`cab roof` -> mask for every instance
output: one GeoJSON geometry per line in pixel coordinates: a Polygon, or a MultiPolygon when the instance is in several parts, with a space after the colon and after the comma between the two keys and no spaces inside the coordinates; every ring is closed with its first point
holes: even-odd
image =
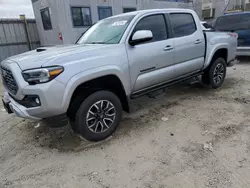
{"type": "Polygon", "coordinates": [[[141,15],[149,13],[165,12],[167,13],[176,12],[191,13],[195,12],[194,11],[190,9],[174,8],[169,8],[167,9],[150,9],[135,11],[127,13],[119,14],[115,16],[111,16],[113,17],[117,17],[126,15],[130,16],[128,15],[134,16],[141,15]]]}

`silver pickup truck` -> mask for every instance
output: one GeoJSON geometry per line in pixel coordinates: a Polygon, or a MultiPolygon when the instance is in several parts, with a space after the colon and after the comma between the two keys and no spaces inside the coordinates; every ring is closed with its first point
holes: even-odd
{"type": "Polygon", "coordinates": [[[135,98],[178,82],[202,75],[202,82],[218,89],[222,84],[226,75],[226,67],[232,64],[234,59],[237,45],[237,34],[220,32],[202,31],[199,18],[194,11],[183,9],[160,9],[158,10],[146,10],[118,15],[100,21],[94,25],[78,40],[77,44],[68,46],[58,46],[47,48],[42,48],[6,59],[1,64],[1,75],[6,90],[3,100],[4,105],[9,113],[13,112],[19,117],[35,119],[43,119],[61,124],[59,120],[70,120],[73,130],[88,140],[97,141],[105,139],[115,131],[120,122],[123,110],[129,112],[129,101],[135,98]]]}

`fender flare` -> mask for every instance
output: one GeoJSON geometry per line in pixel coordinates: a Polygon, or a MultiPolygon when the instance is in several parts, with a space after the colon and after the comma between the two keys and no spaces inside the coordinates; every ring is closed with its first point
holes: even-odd
{"type": "Polygon", "coordinates": [[[74,92],[78,86],[88,81],[101,77],[111,75],[117,76],[118,80],[119,78],[121,82],[125,91],[126,95],[129,95],[130,91],[130,82],[124,82],[124,80],[128,80],[128,79],[118,67],[113,65],[106,65],[108,66],[104,66],[91,69],[83,71],[73,76],[67,83],[65,88],[65,92],[63,98],[62,105],[62,109],[66,112],[68,108],[72,97],[74,92]]]}
{"type": "MultiPolygon", "coordinates": [[[[228,52],[229,46],[229,44],[225,43],[219,43],[221,44],[212,45],[214,44],[209,44],[208,47],[207,51],[210,52],[206,54],[205,63],[204,62],[204,67],[203,69],[207,68],[210,65],[213,58],[216,52],[221,49],[226,49],[228,52]]],[[[227,55],[228,57],[228,54],[227,55]]]]}

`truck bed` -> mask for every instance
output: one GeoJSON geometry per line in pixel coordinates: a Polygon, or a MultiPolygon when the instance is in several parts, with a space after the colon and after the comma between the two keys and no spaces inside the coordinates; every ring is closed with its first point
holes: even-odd
{"type": "Polygon", "coordinates": [[[207,68],[211,60],[211,59],[218,48],[218,46],[222,46],[227,50],[227,63],[231,62],[235,57],[236,55],[237,43],[237,39],[238,35],[236,33],[224,32],[215,31],[211,30],[206,30],[208,31],[203,31],[206,43],[206,48],[204,56],[205,58],[204,69],[207,68]]]}

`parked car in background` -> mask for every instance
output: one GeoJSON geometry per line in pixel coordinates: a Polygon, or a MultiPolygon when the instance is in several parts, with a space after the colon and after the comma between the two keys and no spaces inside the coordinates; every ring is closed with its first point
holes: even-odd
{"type": "Polygon", "coordinates": [[[123,110],[129,112],[129,101],[133,99],[173,84],[201,75],[203,83],[210,85],[215,89],[220,87],[225,79],[227,67],[234,61],[237,44],[237,38],[235,34],[221,32],[203,31],[199,18],[193,10],[183,9],[160,9],[158,10],[145,10],[123,14],[101,20],[89,29],[78,41],[75,45],[60,47],[42,48],[6,59],[1,64],[2,80],[7,91],[4,96],[3,103],[9,113],[13,112],[19,117],[35,119],[49,119],[59,124],[58,119],[64,117],[70,119],[72,127],[76,132],[91,141],[97,141],[105,139],[113,133],[119,125],[123,110]]]}
{"type": "Polygon", "coordinates": [[[239,56],[250,56],[250,12],[239,12],[237,13],[233,13],[224,15],[220,17],[218,17],[214,25],[214,29],[218,31],[234,32],[238,34],[238,45],[236,55],[239,56]]]}
{"type": "Polygon", "coordinates": [[[212,28],[212,26],[205,21],[201,21],[202,29],[205,30],[211,30],[212,28]]]}

